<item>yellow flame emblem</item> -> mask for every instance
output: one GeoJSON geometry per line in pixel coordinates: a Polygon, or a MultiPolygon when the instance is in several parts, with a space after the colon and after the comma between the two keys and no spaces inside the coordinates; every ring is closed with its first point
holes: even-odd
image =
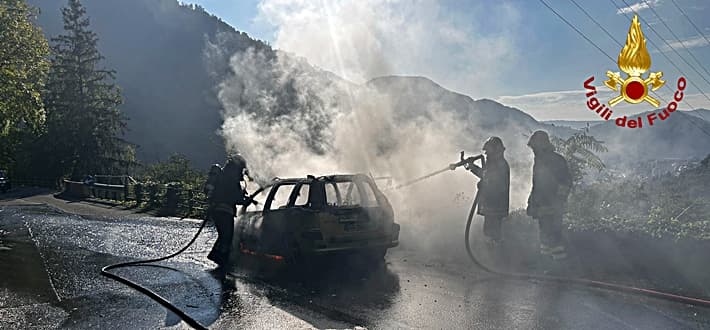
{"type": "Polygon", "coordinates": [[[650,73],[648,78],[644,79],[642,76],[651,66],[651,59],[648,51],[646,47],[646,40],[644,36],[639,22],[638,15],[635,15],[631,23],[625,44],[618,57],[618,67],[629,76],[625,79],[622,79],[620,73],[607,71],[606,75],[610,79],[604,82],[606,86],[615,91],[620,91],[621,94],[609,101],[609,105],[613,106],[624,100],[633,104],[637,104],[645,101],[657,108],[660,104],[658,100],[648,95],[650,85],[653,92],[664,85],[665,81],[661,80],[663,73],[661,72],[650,73]]]}

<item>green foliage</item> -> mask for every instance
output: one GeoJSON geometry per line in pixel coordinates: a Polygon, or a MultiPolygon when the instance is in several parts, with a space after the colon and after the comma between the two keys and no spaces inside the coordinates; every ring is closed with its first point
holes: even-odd
{"type": "Polygon", "coordinates": [[[201,171],[194,169],[189,160],[183,155],[175,154],[166,161],[149,165],[145,167],[142,176],[145,181],[163,183],[180,182],[187,188],[200,188],[206,179],[206,175],[201,171]]]}
{"type": "Polygon", "coordinates": [[[3,0],[0,5],[0,96],[0,138],[3,142],[0,146],[0,168],[8,167],[16,162],[15,155],[16,149],[24,135],[36,133],[44,126],[45,114],[41,94],[49,67],[49,63],[46,58],[49,53],[49,49],[47,41],[44,37],[41,30],[31,23],[35,12],[22,0],[3,0]]]}
{"type": "Polygon", "coordinates": [[[629,179],[621,181],[597,183],[578,188],[570,197],[568,208],[569,212],[566,222],[570,230],[581,231],[608,231],[641,235],[657,238],[710,240],[710,193],[706,188],[710,183],[710,173],[699,174],[696,168],[676,177],[671,176],[658,180],[645,182],[638,179],[629,179]]]}
{"type": "Polygon", "coordinates": [[[133,147],[120,138],[126,128],[125,118],[118,108],[122,101],[119,89],[113,84],[114,72],[98,67],[103,58],[97,49],[98,36],[89,29],[89,20],[79,0],[70,0],[68,6],[62,10],[65,33],[52,39],[51,68],[45,96],[45,104],[47,111],[47,134],[34,144],[35,155],[33,163],[46,166],[43,171],[50,177],[58,177],[69,175],[73,178],[80,178],[87,174],[106,173],[120,173],[136,162],[133,147]]]}
{"type": "Polygon", "coordinates": [[[605,165],[601,159],[597,155],[597,153],[608,151],[603,142],[590,135],[585,132],[579,132],[566,139],[562,139],[555,136],[551,137],[552,142],[556,149],[568,162],[569,168],[575,183],[579,183],[586,173],[586,169],[590,169],[600,171],[604,169],[605,165]]]}

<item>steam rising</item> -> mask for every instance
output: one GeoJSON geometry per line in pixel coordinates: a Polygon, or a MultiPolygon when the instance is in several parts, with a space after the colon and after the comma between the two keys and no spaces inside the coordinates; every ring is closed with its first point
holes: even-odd
{"type": "MultiPolygon", "coordinates": [[[[251,49],[231,56],[230,65],[233,72],[219,87],[219,98],[224,108],[223,134],[229,151],[242,153],[248,161],[253,174],[263,183],[274,177],[302,177],[308,174],[321,175],[340,173],[368,173],[374,176],[390,176],[399,183],[443,168],[456,161],[460,150],[478,153],[484,139],[494,132],[490,127],[482,127],[471,113],[462,113],[451,109],[471,107],[468,103],[456,104],[463,96],[447,92],[428,79],[412,77],[397,77],[381,78],[366,84],[355,84],[313,67],[303,60],[282,52],[261,52],[251,49]]],[[[437,245],[440,251],[450,248],[450,236],[459,232],[475,189],[475,176],[460,169],[400,190],[390,190],[386,192],[395,207],[398,222],[403,223],[402,234],[419,238],[407,241],[429,248],[437,245]]],[[[495,132],[508,144],[510,167],[520,167],[513,171],[513,200],[519,207],[529,191],[530,152],[525,150],[520,128],[507,126],[495,132]],[[510,151],[524,155],[518,158],[510,156],[510,151]]],[[[387,182],[379,182],[380,188],[387,189],[387,182]]]]}
{"type": "MultiPolygon", "coordinates": [[[[524,147],[525,129],[508,125],[494,127],[479,125],[472,99],[450,93],[428,79],[413,77],[388,77],[367,81],[374,74],[402,71],[402,59],[407,57],[400,48],[388,53],[392,44],[413,42],[415,36],[431,37],[415,23],[410,29],[403,26],[405,19],[392,11],[379,12],[371,2],[335,2],[323,7],[330,14],[326,20],[340,20],[330,25],[329,38],[321,40],[322,34],[310,22],[322,20],[317,8],[301,1],[264,1],[260,8],[269,18],[285,25],[277,37],[277,44],[301,50],[308,46],[321,55],[305,50],[308,59],[336,71],[339,75],[313,67],[305,59],[280,51],[250,49],[230,55],[229,64],[230,73],[219,86],[219,98],[224,110],[223,136],[229,152],[239,151],[247,159],[252,172],[262,184],[274,177],[303,177],[308,174],[362,173],[391,177],[399,183],[443,168],[456,161],[460,150],[478,153],[485,138],[493,134],[501,136],[511,152],[525,155],[518,159],[508,156],[512,168],[518,166],[521,170],[513,170],[511,201],[519,207],[529,191],[530,152],[524,147]],[[382,34],[391,33],[390,28],[403,35],[401,40],[382,39],[382,34]],[[306,22],[301,20],[294,12],[306,15],[306,22]],[[290,32],[302,37],[295,41],[290,32]],[[365,20],[361,23],[347,14],[365,20]]],[[[475,176],[460,169],[452,173],[446,173],[405,189],[387,191],[388,198],[393,202],[398,222],[402,223],[402,234],[417,238],[405,240],[426,247],[450,248],[452,234],[459,233],[475,189],[475,176]]],[[[473,48],[466,40],[481,42],[470,55],[481,53],[501,59],[460,59],[460,63],[505,63],[505,54],[500,53],[504,47],[464,33],[450,42],[473,48]]],[[[207,58],[215,60],[226,55],[219,44],[209,44],[207,58]]],[[[491,66],[474,66],[480,78],[473,86],[488,79],[491,66]]],[[[456,36],[454,26],[447,22],[438,22],[450,39],[456,36]]],[[[441,10],[432,2],[423,2],[424,6],[415,6],[417,15],[423,15],[422,9],[441,10]]],[[[461,73],[470,82],[473,68],[467,67],[461,73]]],[[[407,52],[425,52],[417,46],[407,52]]],[[[458,65],[450,61],[433,65],[458,65]]],[[[380,187],[386,189],[387,183],[379,182],[380,187]]],[[[427,68],[415,67],[426,73],[427,68]]],[[[405,8],[395,1],[394,6],[405,8]]]]}

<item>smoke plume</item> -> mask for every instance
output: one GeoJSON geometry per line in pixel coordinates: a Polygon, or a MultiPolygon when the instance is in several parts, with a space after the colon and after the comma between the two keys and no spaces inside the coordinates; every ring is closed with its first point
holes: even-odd
{"type": "MultiPolygon", "coordinates": [[[[219,98],[224,110],[223,136],[229,152],[240,152],[248,161],[252,172],[262,184],[274,177],[299,177],[343,173],[361,173],[390,177],[396,184],[439,170],[456,161],[460,150],[478,153],[485,138],[494,133],[513,145],[520,145],[525,129],[509,126],[494,128],[480,125],[471,99],[445,90],[428,79],[415,77],[386,77],[367,82],[374,74],[406,71],[403,67],[421,69],[424,64],[412,62],[433,60],[409,55],[425,53],[416,37],[441,38],[470,50],[473,56],[482,52],[501,59],[484,63],[504,63],[506,57],[496,52],[505,52],[498,43],[469,35],[470,31],[459,30],[453,22],[433,22],[424,14],[441,11],[432,1],[401,12],[375,10],[375,4],[345,1],[332,3],[320,9],[300,1],[263,1],[261,12],[280,25],[276,44],[290,50],[297,49],[297,55],[268,49],[237,52],[229,58],[229,73],[219,86],[219,98]],[[318,22],[331,26],[326,36],[316,26],[318,22]],[[430,32],[422,24],[441,27],[442,31],[430,32]],[[314,62],[338,74],[313,66],[308,62],[314,62]],[[394,40],[391,31],[397,31],[401,38],[394,40]],[[297,56],[306,54],[307,60],[297,56]]],[[[397,221],[402,224],[403,243],[427,248],[450,249],[452,235],[460,233],[477,181],[473,175],[460,169],[402,189],[385,191],[395,208],[397,221]]],[[[521,171],[513,170],[513,202],[520,204],[529,190],[530,151],[514,146],[509,151],[526,155],[514,160],[508,157],[512,167],[521,166],[521,171]]],[[[481,65],[486,58],[473,60],[461,58],[446,64],[470,63],[460,72],[470,86],[477,86],[487,80],[492,66],[481,65]]],[[[224,58],[223,47],[218,44],[208,44],[208,59],[224,58]]],[[[387,181],[381,181],[380,188],[387,189],[387,181]]],[[[406,7],[394,0],[395,8],[406,7]]]]}

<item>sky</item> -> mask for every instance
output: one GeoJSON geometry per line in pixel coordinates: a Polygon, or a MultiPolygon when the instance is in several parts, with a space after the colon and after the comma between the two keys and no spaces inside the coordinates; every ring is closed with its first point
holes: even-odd
{"type": "MultiPolygon", "coordinates": [[[[428,77],[446,88],[478,99],[487,98],[521,109],[539,120],[599,120],[597,113],[587,110],[583,83],[592,76],[603,101],[608,101],[615,93],[603,86],[606,71],[619,71],[616,60],[625,40],[633,14],[638,13],[652,61],[650,72],[662,71],[667,85],[656,91],[663,107],[672,100],[678,77],[683,76],[689,81],[680,109],[710,108],[710,20],[705,19],[710,13],[710,2],[699,0],[602,0],[597,1],[517,0],[502,1],[424,0],[187,0],[181,2],[198,4],[234,27],[281,50],[306,58],[310,63],[358,83],[383,75],[411,75],[428,77]],[[555,14],[554,10],[592,41],[587,41],[555,14]]],[[[648,104],[629,105],[623,102],[613,108],[616,115],[630,114],[654,109],[648,104]]]]}

